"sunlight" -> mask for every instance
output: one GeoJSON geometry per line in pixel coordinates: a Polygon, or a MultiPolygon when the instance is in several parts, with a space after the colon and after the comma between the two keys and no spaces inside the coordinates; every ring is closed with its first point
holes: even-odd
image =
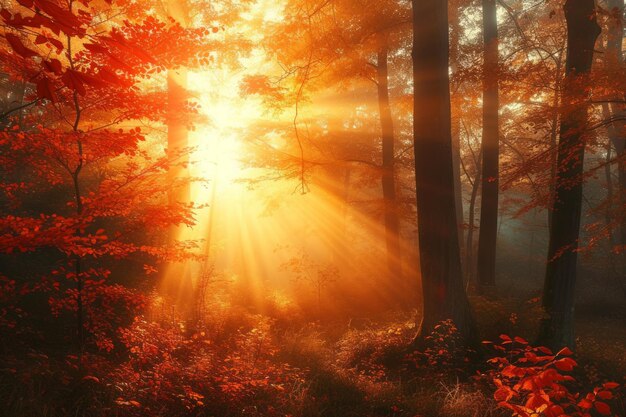
{"type": "Polygon", "coordinates": [[[623,145],[623,1],[548,1],[336,0],[131,0],[4,0],[0,8],[0,328],[0,415],[8,417],[120,417],[503,416],[625,416],[622,380],[626,372],[625,296],[626,270],[626,152],[623,145]]]}

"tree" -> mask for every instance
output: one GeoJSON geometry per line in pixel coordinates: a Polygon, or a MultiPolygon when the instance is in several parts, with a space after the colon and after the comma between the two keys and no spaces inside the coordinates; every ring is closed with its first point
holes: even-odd
{"type": "Polygon", "coordinates": [[[390,274],[394,282],[399,282],[402,275],[400,259],[400,231],[396,197],[395,164],[395,141],[393,121],[390,105],[388,79],[388,36],[385,32],[377,35],[378,45],[376,67],[376,78],[380,119],[382,139],[382,184],[384,211],[385,233],[387,253],[387,263],[390,274]]]}
{"type": "Polygon", "coordinates": [[[547,264],[542,303],[545,313],[540,326],[539,340],[545,345],[555,348],[566,346],[574,347],[574,303],[577,261],[577,254],[581,215],[583,180],[583,167],[585,152],[585,140],[588,133],[588,79],[591,69],[595,42],[600,33],[600,28],[595,17],[595,5],[593,0],[567,0],[564,5],[567,33],[566,77],[563,84],[560,117],[561,121],[557,163],[557,174],[553,204],[547,264]]]}
{"type": "MultiPolygon", "coordinates": [[[[329,168],[356,163],[371,171],[380,182],[382,191],[380,209],[385,241],[387,270],[391,285],[398,288],[403,284],[401,262],[401,222],[398,197],[399,191],[396,157],[398,138],[394,131],[394,120],[392,112],[392,96],[396,81],[389,69],[401,59],[397,57],[403,45],[401,32],[408,29],[408,8],[394,1],[381,2],[369,0],[312,2],[297,0],[288,3],[286,17],[274,33],[270,33],[268,47],[277,51],[276,55],[284,70],[278,78],[291,97],[282,105],[296,105],[299,113],[292,129],[297,132],[295,141],[300,147],[294,154],[301,154],[293,160],[299,165],[300,181],[317,165],[329,168]],[[353,139],[343,150],[337,134],[329,130],[325,138],[317,138],[317,146],[310,148],[310,130],[302,127],[308,124],[304,103],[330,86],[344,88],[348,85],[365,96],[359,105],[378,104],[378,131],[369,147],[367,157],[361,159],[353,139]],[[340,152],[327,152],[335,146],[340,152]],[[375,101],[367,96],[375,92],[375,101]],[[322,154],[313,159],[313,154],[322,154]],[[365,79],[369,85],[363,85],[365,79]]],[[[250,92],[259,92],[261,85],[253,86],[258,77],[249,77],[246,89],[250,92]]],[[[331,120],[341,117],[335,109],[328,126],[342,125],[345,120],[331,120]]],[[[318,115],[315,119],[319,121],[326,115],[318,115]]]]}
{"type": "Polygon", "coordinates": [[[495,286],[495,268],[498,212],[499,174],[499,101],[498,84],[499,80],[498,59],[498,36],[496,0],[482,0],[483,28],[483,77],[482,82],[483,102],[482,153],[482,183],[479,237],[477,259],[477,269],[479,290],[495,286]]]}
{"type": "Polygon", "coordinates": [[[428,335],[437,323],[449,319],[453,320],[463,338],[468,341],[472,336],[473,324],[468,300],[464,289],[461,268],[455,206],[451,130],[450,97],[448,71],[448,15],[447,2],[439,0],[413,0],[413,56],[414,98],[414,145],[416,194],[423,302],[423,314],[418,336],[428,335]]]}
{"type": "MultiPolygon", "coordinates": [[[[616,91],[613,103],[603,103],[603,109],[610,122],[608,126],[609,141],[615,149],[617,156],[618,182],[618,197],[617,212],[622,213],[619,219],[619,241],[620,245],[626,245],[626,217],[623,213],[626,206],[626,123],[623,118],[625,111],[623,102],[626,98],[626,91],[616,91]]],[[[607,36],[606,64],[611,74],[623,74],[626,67],[622,51],[624,24],[623,20],[624,12],[624,2],[620,0],[608,0],[609,16],[607,36]]]]}
{"type": "Polygon", "coordinates": [[[8,44],[0,49],[2,69],[16,79],[35,84],[36,88],[22,107],[30,109],[23,126],[6,113],[7,128],[0,132],[1,153],[14,163],[3,165],[2,190],[14,189],[16,184],[22,184],[21,191],[2,199],[13,211],[0,217],[0,251],[3,255],[22,254],[16,262],[27,262],[41,252],[50,254],[41,271],[15,271],[25,292],[47,293],[51,312],[54,316],[73,315],[79,366],[88,346],[109,352],[121,321],[143,303],[143,297],[130,286],[126,273],[114,275],[111,259],[132,264],[143,261],[146,274],[152,272],[156,262],[189,257],[188,244],[175,242],[168,248],[159,241],[159,233],[173,224],[193,224],[190,207],[167,203],[168,183],[165,179],[167,168],[179,162],[174,158],[156,156],[144,147],[148,137],[137,124],[164,121],[163,92],[141,91],[137,85],[155,78],[166,67],[206,62],[208,51],[190,55],[190,45],[199,45],[209,33],[208,29],[184,30],[179,26],[171,27],[151,17],[120,22],[96,17],[106,15],[119,16],[118,6],[87,1],[62,3],[25,1],[1,11],[8,44]],[[53,190],[39,207],[33,209],[24,204],[30,197],[49,189],[53,190]]]}

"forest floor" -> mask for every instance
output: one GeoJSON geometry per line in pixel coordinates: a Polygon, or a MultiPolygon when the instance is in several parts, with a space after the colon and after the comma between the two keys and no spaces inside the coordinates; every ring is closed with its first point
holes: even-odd
{"type": "MultiPolygon", "coordinates": [[[[493,397],[495,387],[475,375],[489,368],[484,362],[494,353],[483,351],[473,356],[474,362],[460,372],[435,353],[432,366],[427,369],[411,369],[406,362],[406,349],[415,333],[415,315],[406,313],[390,313],[386,317],[304,327],[297,331],[284,331],[281,338],[281,357],[288,362],[309,369],[309,389],[316,394],[311,397],[327,401],[321,409],[319,401],[304,405],[300,415],[309,416],[428,416],[455,417],[510,416],[512,411],[499,407],[493,397]]],[[[580,309],[576,325],[578,333],[576,359],[579,365],[573,374],[582,392],[608,380],[620,382],[623,388],[626,379],[626,314],[619,309],[594,308],[590,305],[580,309]]],[[[471,297],[482,340],[497,340],[501,334],[520,336],[532,341],[539,321],[538,300],[502,299],[493,300],[481,297],[471,297]]],[[[614,415],[626,415],[623,390],[620,398],[615,399],[614,415]]]]}
{"type": "MultiPolygon", "coordinates": [[[[487,361],[501,354],[486,345],[471,353],[456,345],[454,332],[443,325],[429,349],[418,351],[410,347],[416,331],[415,312],[392,312],[361,317],[308,320],[309,314],[298,314],[278,308],[264,315],[254,314],[242,307],[224,304],[212,310],[205,321],[192,331],[163,317],[139,318],[121,335],[122,346],[108,353],[93,353],[85,356],[87,365],[82,370],[75,366],[77,357],[32,349],[14,349],[13,354],[0,359],[0,417],[59,417],[63,416],[116,417],[275,417],[487,417],[512,416],[511,410],[499,406],[494,397],[494,365],[487,361]]],[[[626,416],[624,384],[626,380],[626,318],[622,310],[583,304],[578,311],[576,366],[571,372],[573,389],[583,395],[608,380],[621,384],[611,401],[613,415],[626,416]]],[[[501,334],[523,337],[532,343],[539,318],[538,300],[472,297],[472,303],[479,326],[481,340],[499,340],[501,334]]]]}

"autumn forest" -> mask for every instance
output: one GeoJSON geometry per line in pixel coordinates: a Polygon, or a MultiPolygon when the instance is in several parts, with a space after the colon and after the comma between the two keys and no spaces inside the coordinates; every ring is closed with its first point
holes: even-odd
{"type": "Polygon", "coordinates": [[[0,0],[0,417],[626,417],[626,73],[624,0],[0,0]]]}

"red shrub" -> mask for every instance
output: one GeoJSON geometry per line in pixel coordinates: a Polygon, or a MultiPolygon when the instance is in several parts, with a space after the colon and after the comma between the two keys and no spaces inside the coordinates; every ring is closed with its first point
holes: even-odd
{"type": "Polygon", "coordinates": [[[549,349],[543,346],[533,347],[523,338],[500,335],[501,343],[483,342],[492,345],[500,354],[487,361],[497,368],[488,374],[497,388],[494,395],[500,406],[511,410],[514,416],[527,417],[541,416],[552,417],[590,417],[594,415],[611,416],[612,412],[609,403],[614,397],[614,391],[619,385],[613,382],[607,382],[595,388],[584,396],[572,388],[576,381],[574,377],[568,374],[577,366],[570,349],[564,348],[555,354],[549,349]]]}

